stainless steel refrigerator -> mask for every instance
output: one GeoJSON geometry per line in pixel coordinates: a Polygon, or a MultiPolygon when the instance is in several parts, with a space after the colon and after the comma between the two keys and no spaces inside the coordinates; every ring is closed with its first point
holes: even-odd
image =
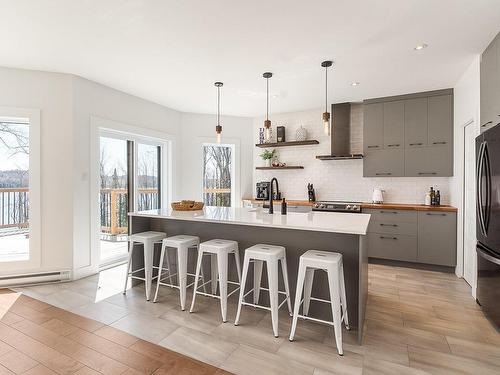
{"type": "Polygon", "coordinates": [[[500,124],[482,133],[476,140],[476,166],[477,200],[476,207],[477,245],[476,249],[477,255],[477,300],[484,312],[496,326],[498,331],[500,324],[500,124]]]}

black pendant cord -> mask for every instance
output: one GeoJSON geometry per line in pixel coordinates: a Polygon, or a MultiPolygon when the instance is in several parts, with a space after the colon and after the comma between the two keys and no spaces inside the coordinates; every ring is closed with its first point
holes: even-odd
{"type": "Polygon", "coordinates": [[[269,112],[269,78],[266,78],[266,120],[269,120],[269,116],[268,118],[269,112]]]}
{"type": "Polygon", "coordinates": [[[328,67],[325,67],[325,112],[328,112],[328,67]]]}
{"type": "Polygon", "coordinates": [[[217,125],[221,126],[220,125],[220,86],[218,86],[217,89],[217,125]]]}

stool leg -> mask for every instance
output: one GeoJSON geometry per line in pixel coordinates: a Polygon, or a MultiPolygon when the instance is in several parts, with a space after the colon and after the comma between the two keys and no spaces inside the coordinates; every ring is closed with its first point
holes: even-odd
{"type": "Polygon", "coordinates": [[[241,270],[241,266],[239,254],[239,249],[237,248],[234,253],[236,264],[236,266],[238,278],[239,283],[241,284],[242,276],[241,270]]]}
{"type": "Polygon", "coordinates": [[[228,282],[227,284],[228,278],[228,253],[221,253],[217,255],[217,264],[219,280],[220,300],[222,319],[224,323],[227,322],[227,300],[228,282]]]}
{"type": "Polygon", "coordinates": [[[184,311],[185,309],[186,298],[187,282],[187,273],[188,249],[184,247],[177,247],[178,267],[178,278],[179,282],[180,296],[181,310],[184,311]]]}
{"type": "Polygon", "coordinates": [[[287,266],[286,257],[284,257],[281,261],[282,272],[283,276],[285,291],[286,292],[287,304],[290,316],[292,316],[291,298],[290,296],[289,283],[287,271],[287,266]]]}
{"type": "Polygon", "coordinates": [[[150,297],[152,281],[153,254],[154,244],[153,242],[148,240],[144,242],[144,262],[145,270],[146,300],[149,301],[150,297]]]}
{"type": "Polygon", "coordinates": [[[294,308],[292,324],[289,340],[293,341],[296,330],[299,311],[301,303],[303,289],[304,287],[304,281],[305,277],[306,267],[300,261],[299,265],[299,269],[297,279],[296,293],[295,295],[294,308]]]}
{"type": "Polygon", "coordinates": [[[278,323],[278,305],[279,307],[278,298],[278,260],[271,260],[267,262],[268,277],[269,287],[269,293],[271,312],[272,324],[274,336],[277,338],[279,336],[278,323]]]}
{"type": "Polygon", "coordinates": [[[171,274],[172,274],[171,270],[171,266],[168,252],[166,252],[165,255],[166,261],[167,263],[168,273],[169,282],[172,286],[173,284],[172,278],[171,274]]]}
{"type": "Polygon", "coordinates": [[[244,258],[243,271],[242,278],[240,282],[240,291],[239,295],[237,312],[234,324],[236,327],[239,323],[240,316],[245,290],[246,282],[248,271],[250,260],[245,254],[244,258]]]}
{"type": "Polygon", "coordinates": [[[214,296],[217,292],[217,279],[218,275],[217,266],[217,258],[216,254],[211,254],[210,259],[211,257],[211,281],[212,293],[214,296]]]}
{"type": "Polygon", "coordinates": [[[261,281],[263,265],[263,261],[259,260],[254,260],[253,263],[254,267],[253,288],[254,288],[253,295],[253,302],[254,304],[258,304],[260,295],[261,281]]]}
{"type": "Polygon", "coordinates": [[[305,278],[304,289],[304,296],[303,311],[304,316],[308,316],[311,295],[313,283],[314,274],[315,270],[311,268],[306,268],[305,278]]]}
{"type": "Polygon", "coordinates": [[[200,276],[202,262],[203,256],[203,251],[199,248],[198,254],[196,270],[195,275],[194,288],[193,292],[192,301],[190,309],[190,313],[192,313],[194,308],[196,294],[197,294],[199,276],[200,276]]]}
{"type": "Polygon", "coordinates": [[[160,260],[158,268],[158,277],[157,281],[156,290],[153,302],[156,303],[157,301],[158,295],[161,279],[162,272],[164,259],[166,250],[166,247],[163,243],[162,245],[160,257],[160,260]]]}
{"type": "Polygon", "coordinates": [[[132,260],[133,249],[134,245],[133,241],[129,241],[129,249],[128,258],[126,275],[124,288],[123,293],[124,294],[126,294],[127,287],[129,275],[131,270],[132,260]]]}
{"type": "Polygon", "coordinates": [[[328,281],[330,294],[332,313],[336,344],[339,355],[343,355],[342,338],[342,322],[340,304],[340,296],[339,277],[339,273],[337,269],[328,268],[328,281]]]}
{"type": "Polygon", "coordinates": [[[347,307],[346,293],[345,286],[344,276],[343,263],[340,263],[340,296],[341,300],[343,317],[345,326],[348,331],[350,329],[349,325],[347,307]]]}

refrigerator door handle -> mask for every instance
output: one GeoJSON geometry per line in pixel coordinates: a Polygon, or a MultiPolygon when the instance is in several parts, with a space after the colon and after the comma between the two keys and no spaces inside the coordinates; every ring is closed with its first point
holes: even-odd
{"type": "Polygon", "coordinates": [[[476,250],[479,255],[490,262],[495,264],[500,265],[500,258],[495,257],[491,255],[482,249],[478,247],[477,246],[476,250]]]}
{"type": "Polygon", "coordinates": [[[485,225],[485,235],[487,235],[489,227],[490,218],[491,212],[491,202],[492,186],[491,169],[489,153],[488,148],[488,144],[485,140],[484,145],[484,152],[486,183],[486,207],[484,223],[485,225]]]}
{"type": "Polygon", "coordinates": [[[482,175],[484,163],[484,142],[480,144],[477,162],[477,167],[476,186],[477,210],[480,227],[481,233],[486,236],[483,210],[482,208],[483,204],[482,189],[482,175]]]}

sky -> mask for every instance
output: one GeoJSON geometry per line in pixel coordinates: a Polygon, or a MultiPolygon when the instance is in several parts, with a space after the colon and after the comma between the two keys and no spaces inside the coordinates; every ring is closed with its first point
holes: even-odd
{"type": "MultiPolygon", "coordinates": [[[[14,154],[4,143],[4,141],[8,145],[18,146],[16,138],[8,133],[0,132],[0,137],[3,142],[0,142],[0,170],[4,171],[9,170],[14,170],[19,169],[24,170],[28,170],[29,166],[29,156],[24,153],[18,153],[14,154]]],[[[29,138],[29,124],[9,124],[8,126],[18,131],[22,131],[29,138]]]]}

